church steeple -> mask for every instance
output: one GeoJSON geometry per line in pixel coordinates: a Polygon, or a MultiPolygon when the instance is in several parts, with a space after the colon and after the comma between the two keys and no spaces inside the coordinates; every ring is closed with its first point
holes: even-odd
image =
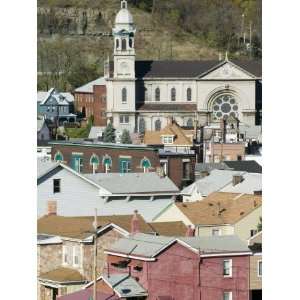
{"type": "Polygon", "coordinates": [[[133,18],[131,14],[128,9],[128,5],[126,0],[121,0],[121,8],[116,17],[115,21],[115,25],[113,29],[114,45],[114,77],[118,77],[135,78],[135,45],[134,41],[136,29],[134,25],[133,18]]]}

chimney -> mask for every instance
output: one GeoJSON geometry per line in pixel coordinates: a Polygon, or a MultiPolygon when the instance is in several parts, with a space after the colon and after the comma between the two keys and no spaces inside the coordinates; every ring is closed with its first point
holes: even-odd
{"type": "Polygon", "coordinates": [[[233,175],[232,182],[233,186],[234,186],[242,182],[243,180],[243,176],[241,175],[233,175]]]}
{"type": "Polygon", "coordinates": [[[202,171],[201,172],[200,175],[201,173],[201,178],[203,178],[209,176],[209,172],[206,170],[202,171]]]}
{"type": "Polygon", "coordinates": [[[192,228],[191,225],[188,225],[188,227],[186,233],[186,237],[193,237],[195,234],[195,229],[192,228]]]}
{"type": "Polygon", "coordinates": [[[47,214],[48,216],[53,215],[57,215],[57,202],[53,200],[54,201],[50,200],[49,200],[47,204],[47,214]]]}
{"type": "Polygon", "coordinates": [[[131,234],[135,234],[139,232],[140,232],[139,226],[138,211],[136,210],[135,209],[134,214],[131,221],[131,234]]]}
{"type": "Polygon", "coordinates": [[[258,191],[254,191],[254,195],[258,195],[261,196],[262,194],[262,190],[256,190],[258,191]]]}

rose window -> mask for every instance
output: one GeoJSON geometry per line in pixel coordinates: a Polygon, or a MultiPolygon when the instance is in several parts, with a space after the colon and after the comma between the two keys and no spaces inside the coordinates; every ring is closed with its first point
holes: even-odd
{"type": "Polygon", "coordinates": [[[218,120],[224,117],[226,118],[230,116],[233,117],[237,117],[238,110],[238,106],[236,102],[236,101],[232,95],[221,95],[216,98],[213,102],[212,106],[213,114],[213,120],[218,120]]]}

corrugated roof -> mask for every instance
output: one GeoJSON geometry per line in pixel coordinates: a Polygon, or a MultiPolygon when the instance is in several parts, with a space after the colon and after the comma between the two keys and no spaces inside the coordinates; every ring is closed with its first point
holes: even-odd
{"type": "Polygon", "coordinates": [[[75,89],[75,92],[78,93],[93,93],[93,86],[98,85],[106,85],[106,81],[104,77],[100,77],[82,86],[75,89]]]}
{"type": "Polygon", "coordinates": [[[187,237],[177,238],[158,236],[153,236],[139,233],[118,240],[106,250],[111,252],[116,253],[149,258],[154,258],[169,245],[176,241],[183,242],[195,250],[199,250],[203,253],[215,254],[233,252],[249,252],[249,249],[245,243],[241,241],[238,237],[233,235],[221,236],[199,237],[187,237]]]}
{"type": "MultiPolygon", "coordinates": [[[[90,216],[84,217],[71,217],[55,216],[45,216],[39,219],[37,223],[37,233],[42,234],[54,235],[64,237],[80,239],[84,239],[92,235],[94,231],[93,226],[94,217],[90,216]]],[[[98,230],[105,226],[112,223],[120,227],[130,233],[131,231],[131,222],[133,215],[113,215],[109,216],[99,216],[97,220],[98,222],[98,230]]],[[[142,232],[146,233],[150,233],[153,231],[152,227],[148,225],[142,217],[143,216],[138,215],[139,221],[139,227],[142,232]]]]}
{"type": "Polygon", "coordinates": [[[176,203],[177,208],[195,225],[213,225],[230,224],[234,224],[251,212],[261,206],[262,202],[262,197],[258,195],[243,194],[235,193],[229,193],[217,192],[210,195],[203,200],[189,203],[176,203]]]}
{"type": "Polygon", "coordinates": [[[81,273],[74,269],[59,267],[61,268],[58,268],[42,274],[39,277],[39,279],[49,281],[53,281],[59,283],[76,282],[80,283],[81,282],[83,283],[87,281],[86,279],[81,273]]]}
{"type": "Polygon", "coordinates": [[[177,186],[167,177],[161,178],[158,174],[154,172],[148,173],[127,173],[123,174],[117,173],[107,173],[85,174],[83,175],[113,194],[128,194],[151,193],[175,193],[179,192],[177,186]]]}

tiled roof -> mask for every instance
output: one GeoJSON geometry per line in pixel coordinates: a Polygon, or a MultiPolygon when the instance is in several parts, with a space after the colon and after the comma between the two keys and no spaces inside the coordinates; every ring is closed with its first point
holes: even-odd
{"type": "MultiPolygon", "coordinates": [[[[214,60],[206,61],[150,61],[135,61],[135,72],[137,78],[195,78],[225,63],[225,61],[214,60]]],[[[261,61],[253,61],[247,60],[243,61],[237,60],[232,60],[231,62],[250,73],[259,78],[262,74],[262,70],[261,61]]],[[[110,72],[112,77],[113,71],[113,62],[110,62],[110,72]]]]}
{"type": "Polygon", "coordinates": [[[189,203],[176,203],[177,208],[195,225],[213,225],[230,224],[234,224],[251,212],[261,206],[262,202],[262,197],[258,195],[241,194],[233,193],[226,193],[218,192],[212,194],[204,199],[200,201],[189,203]]]}
{"type": "Polygon", "coordinates": [[[41,274],[38,279],[49,281],[53,281],[59,283],[78,282],[78,283],[82,282],[82,283],[86,282],[86,278],[80,273],[76,270],[73,269],[60,267],[60,268],[55,269],[50,271],[46,273],[41,274]]]}
{"type": "MultiPolygon", "coordinates": [[[[37,223],[37,232],[40,234],[56,235],[58,236],[71,238],[84,239],[92,235],[94,231],[93,226],[94,217],[90,216],[86,217],[69,217],[55,216],[45,216],[39,219],[37,223]]],[[[132,231],[131,230],[131,225],[132,215],[114,215],[110,216],[101,216],[97,218],[99,229],[100,229],[106,225],[112,223],[120,227],[128,232],[132,231]]],[[[139,214],[139,227],[142,232],[149,233],[153,231],[152,227],[147,224],[143,218],[139,214]]]]}
{"type": "Polygon", "coordinates": [[[183,222],[179,221],[174,221],[176,222],[161,222],[149,223],[149,224],[153,229],[153,231],[163,236],[185,236],[187,229],[187,228],[183,222]]]}
{"type": "Polygon", "coordinates": [[[245,243],[241,241],[238,237],[233,235],[201,237],[184,237],[176,238],[159,236],[147,235],[139,233],[137,234],[122,238],[117,241],[106,250],[116,255],[121,254],[145,257],[146,258],[154,258],[167,247],[178,241],[186,244],[195,250],[200,250],[204,254],[214,254],[238,252],[244,252],[249,253],[249,249],[245,243]]]}
{"type": "Polygon", "coordinates": [[[169,103],[159,103],[161,104],[155,103],[137,103],[137,110],[140,111],[157,111],[159,112],[163,111],[168,112],[174,112],[178,111],[182,112],[186,111],[187,112],[193,112],[197,111],[197,104],[189,104],[169,103]]]}
{"type": "Polygon", "coordinates": [[[223,161],[223,165],[224,164],[230,168],[235,170],[236,171],[245,171],[249,173],[262,173],[262,167],[254,160],[243,160],[239,161],[223,161]]]}
{"type": "Polygon", "coordinates": [[[158,145],[163,144],[161,140],[161,136],[164,135],[170,135],[174,136],[174,140],[172,145],[177,146],[175,145],[179,145],[192,146],[193,144],[192,140],[188,137],[187,136],[184,130],[180,128],[180,126],[174,122],[172,122],[163,129],[160,131],[146,131],[144,137],[144,143],[150,145],[158,145]]]}

